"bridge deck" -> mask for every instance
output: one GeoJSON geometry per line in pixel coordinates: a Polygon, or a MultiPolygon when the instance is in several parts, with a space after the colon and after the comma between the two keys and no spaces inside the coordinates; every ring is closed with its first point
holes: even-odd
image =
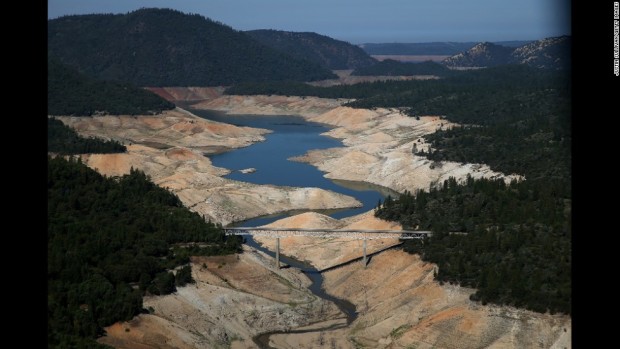
{"type": "Polygon", "coordinates": [[[308,236],[322,238],[333,238],[342,237],[356,239],[387,239],[391,238],[406,239],[422,239],[433,234],[429,231],[393,230],[371,230],[349,229],[313,229],[291,228],[273,228],[251,227],[237,227],[235,228],[223,228],[226,235],[243,235],[264,236],[277,238],[295,236],[308,236]]]}

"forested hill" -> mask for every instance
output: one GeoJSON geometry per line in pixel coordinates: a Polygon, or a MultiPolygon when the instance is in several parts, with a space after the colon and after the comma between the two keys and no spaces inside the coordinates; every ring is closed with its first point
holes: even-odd
{"type": "Polygon", "coordinates": [[[322,65],[332,70],[354,69],[365,67],[375,64],[376,60],[371,57],[361,48],[352,44],[315,33],[309,32],[292,32],[272,30],[253,30],[246,33],[263,44],[301,59],[305,59],[322,65]]]}
{"type": "Polygon", "coordinates": [[[243,81],[284,80],[311,81],[336,77],[328,69],[305,60],[297,59],[259,43],[246,34],[197,14],[188,14],[168,9],[143,9],[125,14],[102,14],[66,16],[48,21],[48,51],[60,58],[62,62],[76,68],[80,71],[96,78],[128,81],[140,86],[202,86],[227,85],[243,81]]]}
{"type": "Polygon", "coordinates": [[[508,64],[511,59],[511,55],[514,49],[509,47],[493,44],[489,42],[483,42],[478,44],[466,51],[457,54],[444,60],[442,63],[451,67],[488,67],[508,64]]]}
{"type": "Polygon", "coordinates": [[[100,348],[94,339],[103,333],[102,328],[118,321],[126,321],[143,311],[142,298],[145,294],[163,295],[174,292],[177,287],[193,282],[189,262],[189,255],[216,255],[240,252],[241,239],[237,237],[226,237],[221,229],[184,207],[177,196],[156,185],[142,172],[133,170],[128,174],[119,178],[106,178],[75,159],[66,160],[62,157],[48,158],[47,191],[48,202],[47,235],[48,310],[48,348],[100,348]],[[182,248],[175,243],[204,242],[207,246],[182,248]],[[185,264],[174,275],[169,270],[185,264]]]}
{"type": "Polygon", "coordinates": [[[63,64],[51,56],[48,60],[48,115],[63,115],[90,116],[96,114],[128,114],[132,115],[145,114],[156,114],[166,110],[173,109],[175,105],[147,90],[125,83],[110,81],[102,81],[86,76],[63,64]]]}
{"type": "MultiPolygon", "coordinates": [[[[469,179],[460,185],[453,178],[439,183],[429,190],[401,195],[397,200],[387,199],[375,213],[378,217],[399,222],[409,229],[433,230],[434,236],[423,242],[406,242],[405,249],[410,252],[419,253],[424,260],[438,264],[437,280],[477,288],[471,299],[526,308],[534,311],[571,313],[571,214],[572,206],[570,78],[560,71],[541,70],[524,66],[513,66],[482,69],[432,83],[445,88],[425,90],[430,93],[411,107],[424,115],[441,113],[453,121],[478,124],[474,126],[455,127],[424,136],[432,146],[431,152],[415,152],[433,161],[433,166],[441,166],[441,161],[452,161],[489,164],[492,169],[506,173],[518,173],[525,176],[525,180],[506,184],[503,179],[469,179]]],[[[394,95],[393,104],[399,96],[394,95]]]]}

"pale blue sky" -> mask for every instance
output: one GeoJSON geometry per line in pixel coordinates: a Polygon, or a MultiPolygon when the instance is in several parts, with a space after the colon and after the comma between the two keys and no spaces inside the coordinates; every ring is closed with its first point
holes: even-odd
{"type": "Polygon", "coordinates": [[[570,0],[362,0],[48,0],[48,18],[56,18],[62,15],[96,13],[124,13],[144,7],[172,8],[185,12],[197,13],[240,30],[263,29],[274,29],[292,31],[311,31],[353,43],[457,41],[485,41],[526,40],[570,34],[570,0]]]}

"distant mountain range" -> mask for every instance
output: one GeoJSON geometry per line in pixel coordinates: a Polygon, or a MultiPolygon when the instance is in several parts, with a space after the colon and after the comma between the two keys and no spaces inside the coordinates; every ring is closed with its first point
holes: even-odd
{"type": "MultiPolygon", "coordinates": [[[[478,44],[478,42],[429,42],[425,43],[366,43],[358,46],[370,55],[453,55],[468,50],[478,44]]],[[[501,41],[493,43],[497,45],[512,47],[520,47],[533,41],[501,41]]]]}
{"type": "Polygon", "coordinates": [[[449,67],[485,67],[509,64],[526,64],[537,68],[560,69],[569,69],[571,64],[570,54],[571,54],[571,36],[562,36],[538,40],[516,48],[498,45],[488,42],[479,43],[470,49],[445,59],[442,63],[449,67]]]}
{"type": "Polygon", "coordinates": [[[284,52],[298,59],[306,59],[313,62],[334,70],[354,69],[367,67],[378,63],[363,50],[359,47],[343,41],[338,40],[325,36],[310,32],[294,32],[271,30],[254,30],[245,32],[253,38],[263,44],[279,51],[284,52]]]}
{"type": "Polygon", "coordinates": [[[535,67],[560,69],[570,67],[570,37],[566,36],[535,41],[507,41],[500,45],[487,42],[478,44],[447,42],[404,44],[363,44],[362,48],[318,34],[268,30],[238,31],[197,14],[188,14],[168,9],[142,9],[125,14],[104,14],[65,16],[48,21],[48,54],[58,58],[59,62],[95,79],[125,81],[138,86],[206,86],[231,85],[244,82],[282,81],[286,80],[303,82],[337,78],[330,70],[343,69],[355,69],[358,75],[367,70],[368,74],[408,75],[439,70],[436,66],[430,65],[417,67],[401,66],[395,62],[379,63],[367,54],[453,55],[441,63],[449,67],[484,67],[508,64],[527,64],[535,67]]]}
{"type": "Polygon", "coordinates": [[[485,67],[506,64],[510,61],[514,48],[507,47],[490,43],[491,42],[484,42],[478,44],[466,51],[457,54],[448,58],[441,63],[451,67],[485,67]]]}
{"type": "Polygon", "coordinates": [[[48,53],[58,57],[62,63],[69,65],[90,76],[102,79],[127,81],[140,86],[203,86],[228,85],[244,81],[288,80],[307,81],[327,79],[336,77],[328,68],[305,59],[301,59],[259,43],[249,35],[217,22],[196,14],[185,14],[176,10],[162,9],[143,9],[118,15],[104,14],[67,16],[48,21],[48,53]]]}

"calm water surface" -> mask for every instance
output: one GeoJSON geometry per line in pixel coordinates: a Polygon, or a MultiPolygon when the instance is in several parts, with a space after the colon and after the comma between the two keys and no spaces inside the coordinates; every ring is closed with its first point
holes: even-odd
{"type": "MultiPolygon", "coordinates": [[[[219,112],[191,109],[192,113],[208,119],[236,125],[268,129],[274,132],[265,135],[267,141],[256,143],[247,147],[215,155],[210,155],[213,165],[234,171],[225,177],[236,180],[258,184],[269,184],[283,186],[308,187],[316,187],[352,196],[364,204],[361,208],[319,211],[334,218],[342,218],[365,212],[377,206],[378,201],[388,195],[397,196],[397,193],[387,188],[368,183],[326,179],[316,167],[303,163],[288,160],[289,158],[305,154],[308,150],[330,148],[343,146],[339,140],[320,135],[330,129],[320,124],[309,122],[298,116],[284,116],[228,115],[219,112]],[[255,168],[257,172],[245,174],[238,171],[246,168],[255,168]]],[[[264,225],[286,216],[301,212],[288,212],[290,213],[256,218],[234,225],[255,226],[264,225]]]]}

